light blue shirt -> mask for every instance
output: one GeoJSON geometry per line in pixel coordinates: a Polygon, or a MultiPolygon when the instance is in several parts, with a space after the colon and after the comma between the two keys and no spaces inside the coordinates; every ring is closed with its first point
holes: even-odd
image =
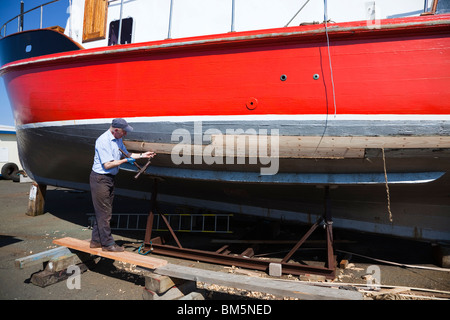
{"type": "Polygon", "coordinates": [[[119,166],[108,170],[104,168],[103,164],[110,161],[115,160],[120,160],[123,156],[119,148],[123,150],[127,154],[129,154],[126,148],[123,143],[122,139],[116,139],[110,131],[111,130],[107,130],[96,140],[95,147],[95,151],[94,162],[92,168],[93,171],[100,174],[109,174],[116,175],[119,170],[119,166]]]}

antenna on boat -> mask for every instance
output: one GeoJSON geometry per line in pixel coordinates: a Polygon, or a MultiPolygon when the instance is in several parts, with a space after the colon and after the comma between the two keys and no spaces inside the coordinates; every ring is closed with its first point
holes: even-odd
{"type": "Polygon", "coordinates": [[[167,39],[171,39],[172,20],[173,10],[173,0],[171,0],[170,3],[169,21],[168,30],[168,34],[167,39]]]}
{"type": "Polygon", "coordinates": [[[121,39],[122,27],[122,23],[123,7],[123,0],[121,0],[120,9],[119,27],[118,33],[118,37],[117,44],[121,45],[121,39]]]}
{"type": "Polygon", "coordinates": [[[231,19],[232,17],[231,24],[231,32],[235,32],[235,0],[232,0],[232,15],[231,19]]]}
{"type": "Polygon", "coordinates": [[[24,19],[24,3],[22,0],[20,3],[20,14],[18,22],[19,24],[18,31],[21,32],[23,31],[24,19]]]}

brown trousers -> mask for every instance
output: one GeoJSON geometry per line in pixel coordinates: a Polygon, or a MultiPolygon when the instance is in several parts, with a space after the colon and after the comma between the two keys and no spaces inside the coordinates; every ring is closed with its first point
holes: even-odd
{"type": "Polygon", "coordinates": [[[90,182],[91,194],[96,218],[93,225],[92,236],[91,241],[99,243],[103,246],[109,246],[115,244],[111,231],[110,222],[112,215],[112,208],[114,196],[114,176],[112,175],[99,174],[92,171],[90,175],[90,182]]]}

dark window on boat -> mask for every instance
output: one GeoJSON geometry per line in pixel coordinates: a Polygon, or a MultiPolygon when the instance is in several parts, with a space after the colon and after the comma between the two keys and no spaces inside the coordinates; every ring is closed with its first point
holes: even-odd
{"type": "MultiPolygon", "coordinates": [[[[131,18],[128,18],[122,19],[122,28],[121,35],[120,44],[126,44],[131,43],[132,37],[133,18],[129,17],[131,18]]],[[[115,20],[110,23],[109,31],[108,46],[110,46],[118,44],[119,28],[120,20],[115,20]]]]}
{"type": "Polygon", "coordinates": [[[440,14],[449,13],[450,11],[450,0],[439,0],[436,10],[436,14],[440,14]]]}

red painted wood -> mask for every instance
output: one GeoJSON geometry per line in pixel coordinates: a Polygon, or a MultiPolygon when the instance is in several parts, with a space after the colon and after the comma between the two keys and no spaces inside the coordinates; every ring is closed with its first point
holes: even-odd
{"type": "MultiPolygon", "coordinates": [[[[36,58],[27,60],[28,64],[12,63],[3,68],[6,85],[18,124],[52,121],[120,117],[185,116],[207,115],[334,114],[333,95],[326,38],[321,25],[247,32],[185,39],[177,39],[88,50],[51,55],[55,60],[36,58]],[[279,35],[256,40],[255,35],[271,33],[279,35]],[[250,101],[255,101],[250,111],[245,105],[250,101]],[[125,48],[137,50],[124,52],[116,51],[125,48]],[[280,81],[281,75],[286,75],[286,81],[280,81]],[[318,81],[313,78],[314,74],[320,75],[318,81]],[[194,45],[185,43],[194,40],[194,45]]],[[[387,19],[384,24],[392,23],[394,29],[368,30],[363,22],[340,24],[337,32],[335,25],[329,25],[330,47],[337,110],[339,114],[450,114],[450,25],[406,25],[412,22],[425,22],[431,18],[387,19]]],[[[449,20],[450,15],[434,17],[435,21],[449,20]]]]}

